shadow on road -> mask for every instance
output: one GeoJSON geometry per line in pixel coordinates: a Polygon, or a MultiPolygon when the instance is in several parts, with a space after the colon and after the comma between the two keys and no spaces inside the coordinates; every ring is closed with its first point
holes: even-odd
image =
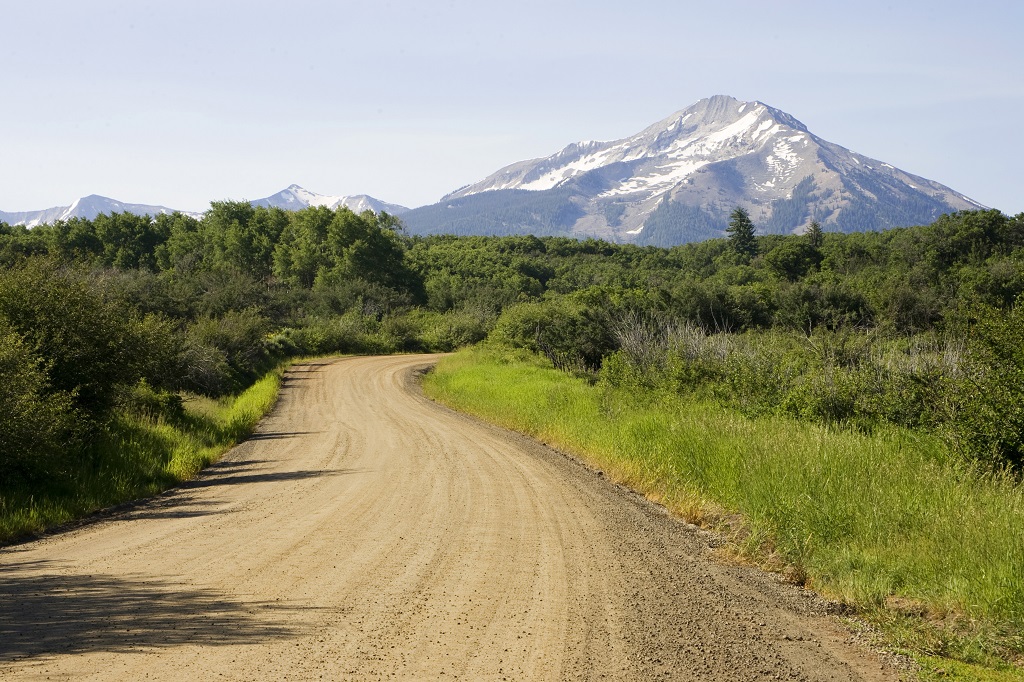
{"type": "Polygon", "coordinates": [[[256,483],[265,483],[295,481],[360,473],[365,470],[359,469],[305,470],[258,472],[257,466],[271,463],[266,460],[220,461],[206,469],[196,478],[188,481],[154,498],[118,507],[117,513],[127,512],[130,519],[193,518],[224,512],[223,503],[217,499],[205,499],[197,495],[200,489],[256,483]]]}
{"type": "Polygon", "coordinates": [[[168,647],[186,644],[208,646],[260,643],[269,639],[296,636],[306,624],[289,616],[309,608],[262,602],[246,602],[209,590],[187,587],[156,579],[136,579],[105,575],[61,575],[56,562],[27,562],[0,565],[0,663],[58,653],[127,652],[141,648],[168,647]]]}
{"type": "Polygon", "coordinates": [[[307,470],[244,474],[240,473],[231,473],[227,475],[205,475],[182,484],[181,489],[185,490],[205,487],[254,483],[293,481],[358,473],[363,470],[353,469],[337,469],[333,470],[307,470]]]}
{"type": "Polygon", "coordinates": [[[215,500],[203,500],[195,499],[191,496],[186,496],[177,491],[163,495],[150,501],[132,506],[130,519],[170,519],[193,518],[206,516],[219,512],[218,507],[224,506],[215,500]]]}
{"type": "Polygon", "coordinates": [[[294,438],[299,436],[323,433],[322,431],[297,431],[295,432],[270,432],[254,433],[244,440],[249,441],[268,440],[287,439],[294,438]]]}
{"type": "MultiPolygon", "coordinates": [[[[176,490],[183,491],[198,488],[252,483],[293,481],[360,473],[362,469],[333,469],[282,471],[259,471],[260,466],[274,464],[273,460],[259,459],[225,460],[212,464],[202,471],[199,476],[180,485],[176,490]]],[[[306,432],[270,433],[262,434],[262,439],[286,438],[306,432]]],[[[261,439],[255,436],[253,440],[261,439]]]]}
{"type": "MultiPolygon", "coordinates": [[[[257,472],[253,470],[261,465],[272,464],[271,460],[237,460],[218,462],[204,469],[197,478],[185,482],[154,497],[129,502],[99,511],[88,518],[53,529],[50,533],[58,533],[87,524],[110,519],[130,520],[149,519],[177,519],[202,517],[226,512],[223,501],[218,499],[205,499],[199,495],[201,489],[250,483],[283,482],[361,473],[366,469],[343,469],[257,472]]],[[[0,601],[0,610],[4,604],[0,601]]]]}

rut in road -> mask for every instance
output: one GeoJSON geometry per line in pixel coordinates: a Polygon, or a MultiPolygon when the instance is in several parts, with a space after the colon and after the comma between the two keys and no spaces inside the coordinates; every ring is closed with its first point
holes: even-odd
{"type": "Polygon", "coordinates": [[[385,679],[552,680],[556,679],[797,680],[896,679],[876,656],[855,646],[826,615],[816,597],[751,569],[715,564],[695,530],[583,466],[541,445],[437,406],[421,396],[413,377],[436,359],[429,356],[395,356],[311,362],[288,371],[278,406],[251,438],[192,482],[94,524],[0,551],[0,679],[385,679]]]}

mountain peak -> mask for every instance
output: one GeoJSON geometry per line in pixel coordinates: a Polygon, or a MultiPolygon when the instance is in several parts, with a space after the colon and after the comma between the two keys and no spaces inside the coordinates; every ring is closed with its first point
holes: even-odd
{"type": "MultiPolygon", "coordinates": [[[[24,225],[30,228],[43,224],[76,218],[92,220],[101,214],[126,213],[145,215],[169,214],[177,211],[166,207],[126,203],[96,194],[91,194],[77,199],[70,206],[60,206],[37,211],[7,212],[0,211],[0,221],[13,225],[24,225]]],[[[347,207],[358,214],[368,210],[378,213],[386,212],[392,215],[399,215],[410,210],[402,206],[383,202],[367,195],[337,196],[320,195],[305,189],[297,184],[292,184],[275,195],[251,202],[255,206],[271,206],[289,210],[299,210],[312,206],[325,206],[333,210],[341,206],[347,207]]],[[[203,213],[181,212],[196,218],[201,218],[203,213]]]]}
{"type": "MultiPolygon", "coordinates": [[[[98,194],[91,194],[74,200],[70,206],[59,206],[41,210],[9,213],[0,212],[0,221],[6,222],[12,225],[23,225],[30,228],[43,224],[78,218],[93,220],[100,214],[127,213],[151,216],[174,213],[175,209],[153,205],[124,203],[98,194]]],[[[201,214],[190,213],[188,214],[198,218],[201,214]]]]}
{"type": "MultiPolygon", "coordinates": [[[[872,229],[929,222],[945,212],[982,207],[977,203],[942,185],[857,154],[813,135],[796,117],[759,101],[742,101],[727,95],[714,95],[678,111],[634,135],[610,142],[576,142],[548,157],[515,163],[442,199],[442,204],[471,200],[475,207],[490,201],[481,195],[512,190],[525,190],[539,195],[516,200],[533,208],[524,212],[524,226],[541,219],[537,207],[551,205],[544,230],[618,240],[644,240],[648,224],[663,224],[670,206],[682,207],[675,212],[701,224],[703,238],[719,235],[731,210],[740,205],[768,232],[800,232],[812,219],[845,230],[872,229]]],[[[443,219],[462,226],[470,222],[450,212],[443,219]]],[[[506,218],[495,229],[502,232],[519,229],[506,218]]],[[[508,217],[512,198],[495,199],[508,217]]],[[[405,217],[414,230],[422,211],[405,217]]],[[[668,239],[677,244],[681,236],[668,239]]]]}
{"type": "Polygon", "coordinates": [[[793,117],[759,102],[742,102],[730,96],[716,95],[677,112],[630,137],[610,142],[581,142],[570,144],[551,157],[510,165],[480,182],[461,189],[446,198],[457,198],[492,190],[517,189],[540,191],[553,189],[589,172],[619,164],[629,164],[629,181],[606,190],[612,194],[634,194],[656,189],[667,190],[709,163],[759,149],[782,132],[807,133],[806,127],[793,117]]]}
{"type": "Polygon", "coordinates": [[[361,213],[367,210],[377,213],[386,212],[393,215],[398,215],[409,210],[405,207],[380,201],[367,195],[337,196],[318,194],[293,183],[283,190],[271,196],[250,202],[255,206],[277,207],[286,210],[299,210],[309,207],[324,207],[334,210],[340,207],[346,207],[356,213],[361,213]]]}

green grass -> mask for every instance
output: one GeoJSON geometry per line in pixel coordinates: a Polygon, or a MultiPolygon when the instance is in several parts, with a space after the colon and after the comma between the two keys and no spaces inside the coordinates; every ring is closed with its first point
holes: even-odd
{"type": "Polygon", "coordinates": [[[1024,653],[1024,488],[1009,476],[985,476],[954,459],[939,439],[902,429],[883,429],[868,435],[780,418],[749,419],[713,403],[692,401],[673,394],[627,394],[558,372],[534,357],[476,348],[444,359],[425,381],[426,394],[453,407],[528,434],[572,452],[687,519],[725,531],[737,553],[790,576],[831,597],[855,606],[887,634],[890,643],[918,657],[926,671],[935,669],[928,656],[957,659],[957,665],[1023,680],[1021,667],[1002,665],[1024,653]]]}
{"type": "Polygon", "coordinates": [[[79,466],[66,480],[43,489],[0,494],[0,543],[8,542],[87,515],[102,508],[155,494],[192,477],[247,435],[276,402],[283,367],[267,374],[239,395],[219,400],[192,396],[185,400],[183,413],[173,418],[153,418],[121,412],[115,414],[83,456],[79,466]]]}

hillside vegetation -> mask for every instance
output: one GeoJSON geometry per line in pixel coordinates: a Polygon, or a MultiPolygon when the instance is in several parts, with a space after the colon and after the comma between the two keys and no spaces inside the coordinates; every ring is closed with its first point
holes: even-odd
{"type": "Polygon", "coordinates": [[[390,215],[313,208],[291,213],[237,202],[214,203],[201,221],[179,214],[150,218],[121,213],[27,229],[0,224],[0,427],[0,537],[7,539],[106,504],[157,489],[193,472],[165,448],[157,459],[141,454],[171,428],[180,433],[233,433],[229,417],[209,417],[212,401],[227,402],[289,356],[314,354],[449,350],[481,342],[544,359],[547,371],[530,361],[482,361],[501,400],[551,406],[552,424],[522,423],[539,434],[573,429],[572,411],[582,411],[595,442],[562,433],[566,442],[620,462],[626,479],[670,499],[691,516],[743,513],[750,544],[776,547],[779,561],[859,604],[903,596],[933,612],[981,618],[998,632],[998,646],[1018,651],[1022,609],[1020,478],[1024,457],[1024,219],[986,210],[946,215],[931,225],[873,233],[752,236],[753,225],[737,222],[728,238],[665,249],[551,237],[410,237],[390,215]],[[917,560],[956,538],[959,524],[964,553],[951,573],[917,560]],[[779,506],[775,485],[790,489],[800,503],[779,506]],[[868,540],[852,540],[858,528],[868,528],[868,540]],[[752,493],[738,484],[745,480],[760,481],[752,493]],[[845,507],[839,490],[857,499],[845,507]],[[679,423],[676,435],[658,430],[679,423]]]}

